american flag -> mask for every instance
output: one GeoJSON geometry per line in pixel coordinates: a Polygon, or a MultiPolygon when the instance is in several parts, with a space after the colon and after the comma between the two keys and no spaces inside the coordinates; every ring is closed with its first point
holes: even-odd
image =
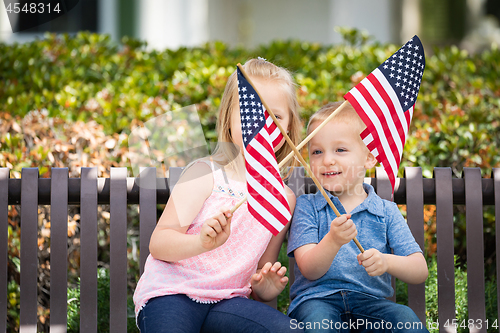
{"type": "Polygon", "coordinates": [[[363,141],[385,170],[391,183],[393,193],[404,146],[413,114],[414,106],[417,98],[425,65],[424,49],[419,38],[415,36],[346,94],[344,98],[350,102],[367,127],[361,134],[363,141]]]}
{"type": "Polygon", "coordinates": [[[291,217],[290,209],[287,201],[283,183],[279,171],[273,148],[281,142],[283,138],[281,133],[266,110],[254,88],[249,83],[241,71],[237,68],[240,113],[246,170],[246,175],[248,195],[248,209],[253,216],[269,230],[273,235],[277,235],[289,221],[291,217]]]}

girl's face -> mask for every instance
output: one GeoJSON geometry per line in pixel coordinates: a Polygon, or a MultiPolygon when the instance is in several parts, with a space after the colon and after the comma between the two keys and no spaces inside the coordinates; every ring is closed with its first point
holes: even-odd
{"type": "MultiPolygon", "coordinates": [[[[283,128],[288,131],[290,119],[290,114],[286,94],[283,87],[278,83],[269,79],[266,79],[250,77],[253,84],[259,93],[261,97],[274,114],[283,128]]],[[[240,110],[238,106],[235,106],[232,111],[230,128],[231,130],[232,141],[242,150],[244,146],[242,140],[240,110]]],[[[283,146],[285,140],[283,139],[281,143],[273,150],[276,152],[283,146]]]]}

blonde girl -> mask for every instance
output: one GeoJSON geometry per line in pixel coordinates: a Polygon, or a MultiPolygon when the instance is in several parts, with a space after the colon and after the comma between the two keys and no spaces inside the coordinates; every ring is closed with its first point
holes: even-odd
{"type": "MultiPolygon", "coordinates": [[[[198,160],[187,168],[177,183],[152,235],[149,248],[150,254],[146,262],[145,269],[134,294],[137,322],[142,333],[151,332],[291,332],[289,318],[278,311],[255,300],[268,301],[276,297],[287,285],[286,268],[276,261],[288,227],[275,237],[250,214],[245,203],[231,215],[230,210],[246,193],[245,175],[236,72],[230,76],[222,98],[217,124],[218,144],[213,155],[209,158],[198,160]]],[[[261,95],[288,133],[294,143],[299,143],[300,126],[294,81],[288,71],[262,59],[252,59],[243,66],[261,95]]],[[[283,142],[275,149],[278,163],[292,150],[283,142]]],[[[292,191],[286,186],[287,198],[293,213],[296,199],[292,191]]],[[[290,161],[286,166],[293,166],[290,161]]]]}

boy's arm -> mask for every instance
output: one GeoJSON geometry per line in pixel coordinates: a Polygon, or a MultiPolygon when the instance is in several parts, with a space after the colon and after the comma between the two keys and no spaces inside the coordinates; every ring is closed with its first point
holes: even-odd
{"type": "Polygon", "coordinates": [[[392,249],[394,254],[383,254],[374,249],[369,249],[362,254],[358,255],[358,259],[369,275],[374,276],[380,275],[386,272],[394,276],[407,283],[414,284],[418,284],[425,281],[428,274],[427,263],[407,224],[395,203],[384,201],[384,213],[388,222],[387,239],[389,247],[392,249]]]}
{"type": "Polygon", "coordinates": [[[371,276],[378,276],[383,274],[386,272],[406,283],[413,284],[423,283],[426,279],[428,275],[428,270],[426,261],[422,253],[418,252],[406,256],[402,256],[391,254],[384,254],[375,249],[370,249],[358,255],[358,260],[359,264],[363,265],[367,273],[371,276]]]}
{"type": "Polygon", "coordinates": [[[357,235],[356,227],[350,218],[350,214],[342,215],[333,220],[331,224],[330,230],[320,242],[316,244],[307,244],[295,249],[294,254],[297,264],[303,276],[310,280],[315,280],[321,278],[329,269],[341,246],[347,243],[357,235]]]}
{"type": "Polygon", "coordinates": [[[416,284],[423,283],[427,278],[428,274],[428,270],[426,261],[424,257],[421,252],[417,252],[406,256],[399,256],[390,254],[386,254],[387,258],[388,266],[387,272],[392,275],[406,283],[412,284],[416,284]]]}

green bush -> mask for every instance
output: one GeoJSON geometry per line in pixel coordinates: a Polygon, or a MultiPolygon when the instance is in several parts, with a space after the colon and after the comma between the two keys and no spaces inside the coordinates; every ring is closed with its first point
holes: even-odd
{"type": "MultiPolygon", "coordinates": [[[[130,129],[153,117],[187,105],[196,104],[206,138],[215,142],[215,123],[220,100],[228,77],[238,64],[258,55],[291,70],[297,81],[302,121],[306,122],[311,114],[328,101],[343,99],[344,94],[400,47],[392,44],[368,43],[370,38],[355,30],[339,29],[345,41],[337,45],[325,45],[294,40],[273,42],[253,49],[231,48],[220,42],[208,43],[200,47],[158,51],[148,51],[144,42],[126,37],[118,44],[105,35],[80,33],[75,36],[47,34],[44,39],[24,44],[0,45],[0,167],[9,167],[14,177],[18,178],[22,167],[39,166],[42,177],[50,177],[50,167],[68,166],[72,177],[78,176],[81,166],[98,166],[100,177],[107,177],[111,166],[130,166],[126,144],[130,129]]],[[[460,177],[463,167],[480,167],[484,177],[490,175],[492,168],[500,166],[500,88],[497,77],[500,70],[500,52],[496,46],[479,54],[470,54],[455,47],[430,48],[426,46],[426,68],[400,170],[401,177],[405,166],[421,166],[425,177],[432,177],[433,167],[450,165],[455,176],[460,177]]],[[[15,276],[19,272],[14,262],[19,256],[19,217],[15,209],[9,209],[9,259],[12,269],[9,273],[9,327],[15,328],[18,318],[15,276]]],[[[455,253],[460,256],[458,262],[462,265],[465,252],[465,221],[462,207],[455,207],[455,253]]],[[[485,212],[485,253],[494,253],[494,213],[489,208],[485,212]]],[[[433,214],[426,214],[427,237],[426,252],[431,255],[435,249],[431,233],[436,228],[433,214]]],[[[78,219],[72,215],[72,229],[78,238],[78,219]]],[[[100,244],[100,258],[107,258],[106,248],[108,244],[100,244]]],[[[279,309],[286,309],[287,295],[280,298],[279,309]]],[[[492,265],[486,265],[488,279],[494,270],[492,265]]],[[[45,248],[49,242],[45,240],[41,246],[45,248]]],[[[48,228],[44,220],[42,228],[48,228]]],[[[494,262],[488,257],[485,262],[494,262]]]]}
{"type": "MultiPolygon", "coordinates": [[[[110,331],[110,280],[109,271],[101,267],[98,271],[98,312],[97,331],[101,333],[105,333],[110,331]]],[[[75,333],[79,332],[80,324],[80,282],[79,280],[76,288],[68,288],[68,310],[67,329],[68,333],[75,333]]],[[[127,332],[131,333],[139,331],[135,324],[134,307],[132,298],[129,296],[127,300],[128,315],[127,332]]]]}
{"type": "MultiPolygon", "coordinates": [[[[437,268],[437,259],[435,255],[428,259],[428,266],[429,274],[425,284],[426,322],[427,327],[431,333],[440,332],[437,328],[438,318],[438,291],[437,268]]],[[[468,302],[467,271],[457,264],[457,258],[455,255],[455,312],[457,333],[469,332],[468,323],[468,302]]],[[[487,280],[485,284],[486,308],[486,318],[490,326],[487,332],[497,332],[500,325],[498,321],[497,302],[497,292],[496,279],[492,278],[487,280]],[[492,327],[496,321],[497,328],[492,327]]],[[[407,285],[399,280],[396,280],[396,299],[398,303],[408,305],[408,300],[407,285]]],[[[454,326],[451,320],[447,325],[451,328],[454,326]]]]}
{"type": "MultiPolygon", "coordinates": [[[[45,39],[29,43],[12,45],[0,44],[0,110],[15,115],[25,116],[29,111],[46,109],[50,117],[56,117],[71,121],[86,121],[93,120],[102,125],[106,134],[129,133],[132,126],[166,111],[197,103],[207,139],[215,140],[215,121],[220,100],[227,78],[235,70],[235,65],[252,57],[260,56],[288,68],[294,73],[300,87],[299,96],[304,121],[321,105],[332,100],[341,100],[344,94],[394,52],[401,45],[368,44],[369,38],[355,30],[339,29],[347,42],[337,45],[326,45],[297,41],[276,41],[252,50],[231,48],[220,42],[209,43],[201,47],[159,51],[147,51],[143,42],[125,37],[119,45],[105,35],[80,33],[75,36],[48,34],[45,39]]],[[[451,166],[458,177],[464,166],[480,166],[484,175],[490,175],[491,168],[500,164],[499,144],[500,134],[496,129],[500,126],[500,88],[497,82],[497,74],[500,70],[500,51],[495,47],[482,53],[472,55],[455,47],[427,49],[426,65],[410,136],[405,147],[402,166],[413,165],[422,166],[425,177],[432,177],[432,168],[438,166],[451,166]]]]}

